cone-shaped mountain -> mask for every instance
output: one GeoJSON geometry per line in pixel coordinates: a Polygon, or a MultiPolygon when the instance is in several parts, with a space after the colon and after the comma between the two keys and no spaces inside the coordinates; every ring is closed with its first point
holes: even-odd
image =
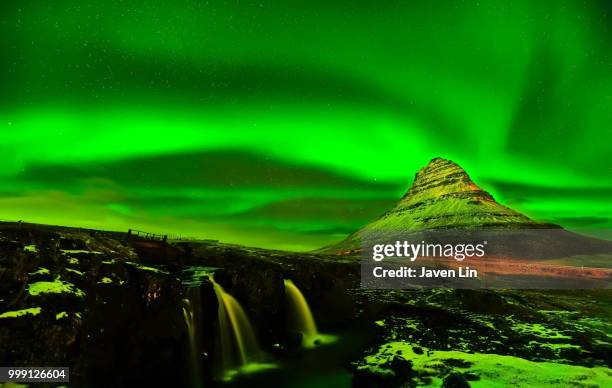
{"type": "Polygon", "coordinates": [[[432,229],[455,227],[459,228],[516,226],[525,227],[536,227],[545,225],[536,222],[522,214],[496,202],[492,195],[482,189],[474,183],[464,169],[453,161],[441,158],[434,158],[423,168],[417,172],[412,186],[395,207],[361,229],[356,234],[362,233],[369,230],[395,230],[416,231],[432,229]]]}
{"type": "Polygon", "coordinates": [[[542,253],[543,256],[554,256],[568,253],[611,251],[612,243],[583,236],[564,230],[558,225],[538,222],[495,201],[494,197],[474,183],[464,169],[453,161],[437,157],[417,172],[413,184],[395,207],[338,243],[321,249],[322,252],[349,253],[360,248],[364,241],[404,232],[417,234],[422,232],[444,230],[452,231],[457,229],[457,237],[470,231],[507,230],[501,233],[504,238],[497,245],[502,247],[504,252],[511,252],[517,244],[513,239],[518,234],[510,231],[521,231],[521,255],[526,250],[525,246],[538,247],[539,251],[547,250],[553,253],[542,253]]]}

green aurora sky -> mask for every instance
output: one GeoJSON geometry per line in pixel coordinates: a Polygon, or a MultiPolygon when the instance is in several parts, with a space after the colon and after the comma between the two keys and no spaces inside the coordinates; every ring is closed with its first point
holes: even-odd
{"type": "Polygon", "coordinates": [[[436,156],[451,158],[463,166],[477,182],[500,201],[538,220],[558,223],[570,229],[605,235],[612,225],[612,169],[611,156],[612,97],[612,7],[607,2],[492,2],[240,1],[5,1],[0,3],[0,163],[0,219],[122,230],[131,228],[261,246],[301,250],[312,249],[340,239],[391,207],[409,187],[416,171],[436,156]]]}

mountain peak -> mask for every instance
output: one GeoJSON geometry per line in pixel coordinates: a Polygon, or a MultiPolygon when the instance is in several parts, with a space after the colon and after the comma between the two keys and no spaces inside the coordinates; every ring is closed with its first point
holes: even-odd
{"type": "Polygon", "coordinates": [[[400,203],[408,201],[412,202],[417,201],[422,201],[428,198],[432,199],[452,195],[465,198],[473,198],[479,200],[494,201],[493,197],[474,183],[464,169],[452,160],[436,157],[416,173],[412,186],[404,196],[400,203]]]}
{"type": "Polygon", "coordinates": [[[461,228],[473,229],[495,227],[509,228],[522,227],[537,227],[541,225],[522,214],[496,202],[493,196],[475,184],[464,169],[452,160],[436,157],[416,173],[413,184],[393,209],[388,211],[377,219],[366,225],[339,244],[335,248],[350,248],[356,246],[361,237],[371,232],[379,233],[404,231],[413,232],[438,229],[461,228]]]}
{"type": "Polygon", "coordinates": [[[440,157],[433,157],[428,164],[429,165],[439,163],[444,163],[448,162],[455,163],[449,159],[447,159],[440,157]]]}
{"type": "Polygon", "coordinates": [[[441,172],[464,173],[467,177],[465,170],[452,160],[446,159],[439,157],[437,157],[432,159],[427,165],[419,170],[415,175],[415,182],[422,178],[432,174],[438,174],[441,172]]]}
{"type": "Polygon", "coordinates": [[[529,218],[496,202],[492,195],[475,184],[465,170],[452,160],[436,157],[416,173],[413,184],[396,206],[375,222],[381,226],[411,230],[422,230],[455,227],[472,227],[522,225],[534,223],[529,218]]]}

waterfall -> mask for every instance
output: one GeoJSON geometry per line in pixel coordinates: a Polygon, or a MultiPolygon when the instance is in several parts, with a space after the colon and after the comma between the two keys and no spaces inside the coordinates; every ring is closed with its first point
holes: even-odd
{"type": "Polygon", "coordinates": [[[290,327],[296,331],[300,332],[307,338],[315,338],[318,336],[318,332],[314,318],[307,302],[304,296],[291,280],[285,279],[284,281],[289,312],[290,327]]]}
{"type": "Polygon", "coordinates": [[[217,377],[224,379],[228,379],[228,372],[236,371],[249,365],[261,362],[261,352],[255,334],[254,330],[247,316],[239,302],[231,295],[226,292],[211,276],[210,280],[213,284],[215,293],[218,301],[218,327],[219,331],[217,351],[217,377]]]}
{"type": "Polygon", "coordinates": [[[182,308],[184,320],[186,325],[189,339],[190,379],[191,386],[194,388],[201,387],[198,357],[198,349],[195,313],[194,307],[199,303],[199,288],[189,288],[188,293],[190,299],[182,299],[182,308]]]}
{"type": "Polygon", "coordinates": [[[285,293],[287,301],[287,305],[289,316],[289,328],[303,335],[302,345],[307,348],[311,348],[324,343],[329,343],[334,341],[336,337],[319,333],[312,313],[308,304],[305,298],[297,286],[289,279],[284,279],[285,289],[285,293]]]}

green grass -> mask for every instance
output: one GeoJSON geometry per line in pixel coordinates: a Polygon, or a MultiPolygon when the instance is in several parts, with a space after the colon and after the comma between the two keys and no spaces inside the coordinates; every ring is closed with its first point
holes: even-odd
{"type": "Polygon", "coordinates": [[[72,294],[78,297],[84,297],[85,293],[79,289],[73,284],[68,282],[61,281],[58,276],[54,281],[50,282],[46,281],[36,282],[28,285],[28,291],[30,295],[35,296],[43,294],[60,294],[64,293],[68,294],[72,294]]]}
{"type": "Polygon", "coordinates": [[[20,310],[10,311],[0,314],[0,319],[5,318],[16,318],[28,315],[36,316],[36,315],[40,314],[42,308],[38,307],[34,307],[32,308],[22,309],[20,310]]]}
{"type": "Polygon", "coordinates": [[[404,342],[391,342],[381,346],[375,354],[366,357],[363,365],[358,366],[358,369],[368,369],[378,373],[388,374],[393,372],[386,367],[385,363],[393,357],[399,355],[413,363],[413,368],[421,377],[419,383],[426,386],[440,386],[444,376],[452,370],[471,373],[480,377],[478,381],[470,381],[471,387],[531,387],[544,386],[567,387],[583,386],[602,387],[612,386],[612,370],[604,367],[593,367],[593,368],[548,362],[536,362],[516,357],[493,354],[475,353],[467,353],[459,351],[433,351],[423,348],[423,354],[416,354],[411,344],[404,342]],[[449,367],[451,359],[453,365],[463,365],[460,367],[449,367]],[[422,377],[431,377],[430,381],[422,377]]]}

